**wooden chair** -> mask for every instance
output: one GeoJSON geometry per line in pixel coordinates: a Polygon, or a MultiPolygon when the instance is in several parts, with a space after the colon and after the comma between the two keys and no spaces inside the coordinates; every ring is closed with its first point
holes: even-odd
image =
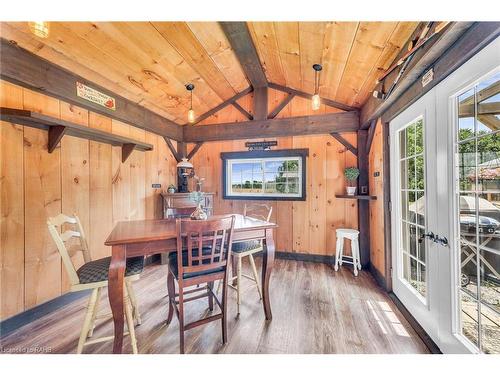
{"type": "Polygon", "coordinates": [[[235,220],[234,216],[211,219],[204,221],[176,220],[177,242],[177,252],[173,252],[169,256],[168,289],[169,301],[169,309],[167,324],[171,322],[174,310],[179,320],[180,338],[180,353],[184,354],[184,332],[200,325],[220,319],[222,320],[222,337],[223,343],[227,343],[227,288],[223,287],[222,304],[213,291],[214,282],[222,279],[227,286],[227,269],[231,254],[231,249],[234,225],[235,220]],[[208,297],[209,310],[213,312],[214,300],[220,308],[221,312],[187,324],[184,321],[184,303],[204,297],[208,297]],[[185,288],[202,284],[208,285],[186,290],[185,288]],[[203,293],[186,298],[185,295],[199,292],[203,293]],[[178,290],[177,294],[174,280],[177,280],[178,290]]]}
{"type": "MultiPolygon", "coordinates": [[[[114,339],[114,335],[91,340],[87,339],[92,337],[96,319],[111,317],[111,313],[105,316],[97,316],[98,306],[102,289],[108,285],[108,272],[111,256],[96,260],[92,260],[83,228],[79,219],[76,215],[72,217],[60,214],[58,216],[48,219],[47,224],[49,232],[56,245],[69,278],[71,291],[92,290],[89,300],[77,348],[77,354],[83,353],[83,346],[114,339]],[[71,259],[78,251],[82,252],[84,263],[77,271],[71,259]],[[78,238],[78,245],[74,245],[68,248],[67,244],[74,238],[78,238]],[[61,235],[63,225],[70,225],[74,226],[73,230],[66,230],[61,235]]],[[[125,277],[125,291],[124,309],[132,346],[133,353],[137,355],[137,345],[134,326],[134,319],[141,325],[140,316],[135,295],[131,283],[139,278],[144,266],[144,257],[127,258],[125,277]]]]}
{"type": "MultiPolygon", "coordinates": [[[[228,283],[230,287],[236,290],[237,294],[237,313],[240,314],[241,290],[241,279],[244,277],[254,282],[256,286],[260,299],[262,299],[262,291],[253,255],[254,254],[263,250],[263,244],[262,240],[256,240],[254,241],[250,241],[234,243],[232,246],[232,255],[235,259],[236,257],[237,269],[232,271],[232,276],[228,283]],[[253,277],[242,273],[242,259],[248,257],[252,269],[253,277]],[[237,285],[233,285],[235,280],[237,285]]],[[[272,213],[272,207],[265,204],[253,204],[248,207],[245,203],[244,210],[244,216],[255,218],[260,220],[269,221],[272,213]]],[[[220,283],[216,291],[219,293],[220,283]]]]}

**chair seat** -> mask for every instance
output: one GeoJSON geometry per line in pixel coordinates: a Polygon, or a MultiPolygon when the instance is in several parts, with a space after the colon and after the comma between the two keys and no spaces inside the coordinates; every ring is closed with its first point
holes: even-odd
{"type": "Polygon", "coordinates": [[[253,241],[249,241],[233,243],[232,248],[232,252],[237,253],[242,253],[248,251],[257,249],[261,247],[261,242],[258,240],[251,240],[253,241]]]}
{"type": "MultiPolygon", "coordinates": [[[[205,275],[212,274],[224,271],[224,267],[218,267],[213,269],[195,272],[185,273],[183,275],[183,279],[188,279],[205,275]]],[[[177,251],[176,251],[169,254],[169,267],[174,275],[177,280],[178,278],[178,258],[177,251]]],[[[188,264],[188,253],[185,249],[182,254],[182,263],[185,268],[188,264]]],[[[211,253],[211,248],[202,248],[202,255],[207,255],[211,253]]],[[[194,253],[195,257],[197,255],[197,251],[195,249],[194,253]]]]}
{"type": "MultiPolygon", "coordinates": [[[[104,281],[108,280],[108,274],[111,257],[107,257],[92,261],[86,263],[77,270],[77,274],[79,278],[80,283],[85,284],[104,281]]],[[[126,262],[125,277],[135,275],[141,273],[144,267],[144,257],[134,257],[130,258],[127,258],[126,262]]]]}

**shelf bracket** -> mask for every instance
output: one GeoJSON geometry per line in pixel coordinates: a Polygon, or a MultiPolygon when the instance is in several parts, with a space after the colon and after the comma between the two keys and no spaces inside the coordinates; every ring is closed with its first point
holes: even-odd
{"type": "Polygon", "coordinates": [[[51,153],[53,152],[60,142],[65,133],[66,133],[67,127],[63,126],[51,126],[48,131],[48,152],[51,153]]]}
{"type": "Polygon", "coordinates": [[[122,163],[124,163],[128,158],[134,149],[136,145],[132,143],[127,143],[122,145],[122,163]]]}

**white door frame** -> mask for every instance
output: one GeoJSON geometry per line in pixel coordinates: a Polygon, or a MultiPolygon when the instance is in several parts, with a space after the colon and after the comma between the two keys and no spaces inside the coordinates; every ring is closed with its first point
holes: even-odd
{"type": "Polygon", "coordinates": [[[400,247],[401,233],[400,229],[401,207],[399,160],[400,151],[398,138],[399,130],[419,118],[423,117],[424,129],[424,169],[426,210],[425,215],[426,232],[431,231],[436,232],[436,215],[430,208],[435,207],[436,196],[435,191],[435,153],[436,146],[435,127],[435,92],[431,90],[391,121],[389,127],[390,138],[391,194],[391,204],[392,212],[391,216],[392,256],[392,290],[433,340],[437,343],[438,335],[438,296],[435,286],[437,282],[438,268],[437,253],[435,252],[436,244],[428,239],[424,239],[426,246],[426,280],[427,286],[425,299],[408,284],[403,277],[399,248],[400,247]]]}
{"type": "Polygon", "coordinates": [[[440,125],[436,131],[438,141],[441,146],[437,150],[437,163],[436,167],[438,171],[453,171],[449,173],[437,173],[437,205],[438,212],[445,212],[450,220],[438,220],[438,232],[446,236],[450,241],[450,248],[439,248],[439,263],[446,266],[440,268],[439,277],[440,292],[439,337],[439,348],[446,353],[475,353],[479,352],[472,344],[461,335],[459,321],[459,302],[458,298],[460,274],[460,248],[457,240],[459,233],[456,217],[458,210],[456,198],[456,161],[455,148],[457,120],[457,96],[472,87],[484,78],[500,70],[500,38],[497,38],[454,72],[436,87],[436,123],[440,125]]]}

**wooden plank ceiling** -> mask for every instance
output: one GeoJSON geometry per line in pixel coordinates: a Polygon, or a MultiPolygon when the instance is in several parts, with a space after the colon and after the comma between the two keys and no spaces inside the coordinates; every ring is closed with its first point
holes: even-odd
{"type": "MultiPolygon", "coordinates": [[[[1,22],[0,36],[12,41],[38,55],[180,124],[185,124],[190,100],[184,84],[194,83],[193,107],[200,115],[249,87],[249,83],[220,25],[214,22],[51,22],[49,38],[39,39],[31,33],[26,22],[1,22]]],[[[249,22],[248,26],[268,81],[311,93],[314,89],[313,63],[323,64],[319,93],[324,97],[359,108],[370,95],[378,77],[390,64],[416,27],[418,22],[249,22]]]]}

